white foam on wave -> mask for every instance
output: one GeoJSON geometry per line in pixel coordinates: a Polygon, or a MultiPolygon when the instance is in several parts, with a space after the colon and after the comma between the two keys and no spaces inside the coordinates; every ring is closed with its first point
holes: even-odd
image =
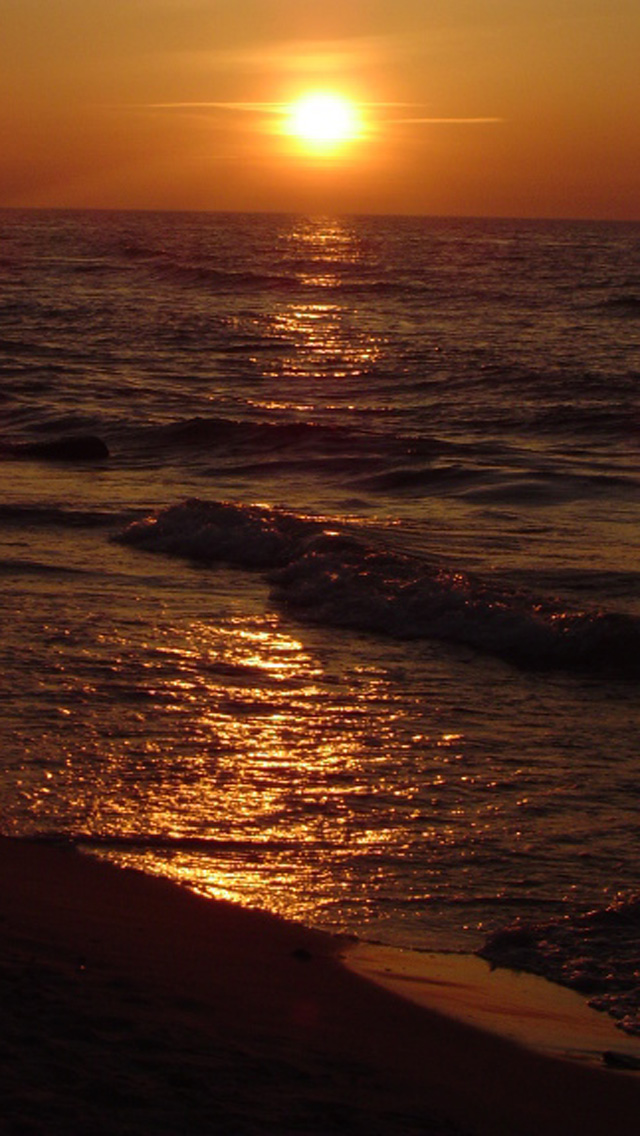
{"type": "Polygon", "coordinates": [[[322,528],[322,522],[260,505],[239,505],[231,503],[193,499],[132,523],[119,537],[120,541],[156,552],[178,555],[206,562],[221,561],[247,568],[271,568],[288,562],[299,552],[301,540],[322,528]]]}
{"type": "Polygon", "coordinates": [[[524,593],[493,588],[481,580],[450,567],[430,568],[416,558],[369,546],[347,529],[320,518],[265,506],[191,500],[131,524],[118,539],[150,551],[178,555],[205,562],[222,562],[267,572],[275,598],[305,620],[408,639],[427,638],[472,647],[524,666],[602,669],[636,674],[640,668],[640,625],[638,619],[613,612],[565,612],[552,603],[539,602],[524,593]]]}

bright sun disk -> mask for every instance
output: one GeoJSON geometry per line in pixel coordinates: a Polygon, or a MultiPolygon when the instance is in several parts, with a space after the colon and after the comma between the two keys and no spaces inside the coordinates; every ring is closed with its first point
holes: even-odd
{"type": "Polygon", "coordinates": [[[311,148],[319,150],[329,150],[357,138],[360,131],[355,105],[347,98],[341,95],[326,93],[315,93],[303,96],[292,105],[289,112],[287,131],[311,148]]]}

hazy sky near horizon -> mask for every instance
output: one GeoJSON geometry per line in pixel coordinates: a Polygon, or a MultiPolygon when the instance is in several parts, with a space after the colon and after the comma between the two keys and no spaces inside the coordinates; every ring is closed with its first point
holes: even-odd
{"type": "Polygon", "coordinates": [[[326,209],[335,211],[640,219],[640,5],[637,0],[327,0],[305,3],[293,0],[0,0],[0,206],[220,209],[326,209]],[[330,157],[309,153],[282,132],[283,108],[305,92],[318,89],[339,91],[359,104],[364,134],[330,157]]]}

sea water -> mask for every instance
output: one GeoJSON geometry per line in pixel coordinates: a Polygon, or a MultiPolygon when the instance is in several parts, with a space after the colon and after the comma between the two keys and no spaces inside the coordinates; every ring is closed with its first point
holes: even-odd
{"type": "Polygon", "coordinates": [[[74,841],[85,850],[177,879],[203,892],[384,943],[427,949],[476,950],[579,986],[632,1029],[640,1029],[640,951],[638,688],[640,673],[639,521],[640,225],[381,217],[6,211],[0,214],[0,568],[3,598],[1,736],[2,832],[74,841]],[[84,456],[63,448],[79,436],[90,439],[84,456]]]}

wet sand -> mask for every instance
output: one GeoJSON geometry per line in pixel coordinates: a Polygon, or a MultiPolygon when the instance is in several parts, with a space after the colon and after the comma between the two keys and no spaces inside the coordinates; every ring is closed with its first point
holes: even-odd
{"type": "Polygon", "coordinates": [[[528,1047],[459,1012],[464,980],[455,993],[440,981],[439,1001],[418,1005],[345,966],[341,959],[349,944],[271,916],[202,898],[168,882],[110,866],[68,847],[0,839],[0,1100],[0,1132],[24,1136],[235,1134],[358,1134],[374,1136],[599,1136],[634,1131],[640,1106],[640,1076],[528,1047]]]}
{"type": "Polygon", "coordinates": [[[350,968],[410,1000],[486,1031],[494,1032],[519,1044],[559,1057],[597,1065],[629,1062],[640,1070],[640,1037],[631,1036],[619,1030],[610,1016],[592,1009],[581,995],[536,975],[493,967],[478,956],[440,952],[420,952],[362,943],[348,953],[345,960],[350,968]]]}

